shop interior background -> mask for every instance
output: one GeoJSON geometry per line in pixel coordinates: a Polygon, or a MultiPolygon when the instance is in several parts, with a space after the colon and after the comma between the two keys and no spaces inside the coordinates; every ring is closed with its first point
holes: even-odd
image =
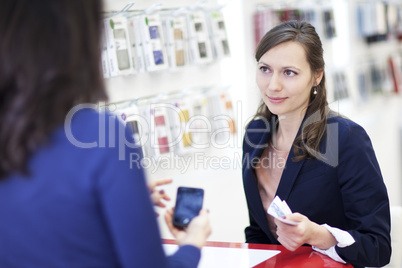
{"type": "MultiPolygon", "coordinates": [[[[213,230],[210,241],[244,242],[244,229],[248,224],[248,214],[242,186],[241,167],[238,163],[245,124],[256,111],[260,97],[255,81],[256,64],[253,56],[257,37],[271,23],[275,22],[274,16],[280,13],[283,18],[299,18],[300,14],[314,20],[323,43],[326,65],[328,96],[331,108],[348,117],[364,127],[372,141],[388,191],[392,207],[402,206],[402,95],[402,62],[401,58],[402,38],[402,3],[398,1],[362,1],[358,0],[306,1],[237,0],[225,1],[186,1],[182,0],[152,1],[137,1],[124,12],[116,15],[131,2],[123,0],[105,0],[105,19],[123,16],[133,17],[148,14],[180,14],[199,11],[220,12],[223,18],[230,53],[204,61],[201,57],[180,67],[159,69],[158,64],[136,73],[122,72],[105,78],[110,99],[109,108],[120,115],[130,116],[137,104],[162,103],[166,100],[176,100],[176,106],[191,110],[197,101],[204,100],[210,103],[205,109],[215,109],[222,95],[231,105],[225,105],[224,114],[234,119],[235,131],[231,125],[229,135],[222,138],[230,140],[221,148],[214,146],[204,149],[187,150],[183,145],[166,154],[159,152],[148,159],[156,159],[153,166],[147,170],[149,179],[172,177],[174,182],[164,188],[172,198],[168,205],[173,207],[177,186],[201,187],[205,189],[205,207],[209,208],[213,230]],[[163,161],[177,153],[179,157],[164,165],[163,161]],[[183,172],[179,163],[180,159],[189,165],[183,172]]],[[[401,243],[402,221],[393,230],[393,243],[401,243]]],[[[163,219],[159,218],[163,238],[172,238],[164,224],[163,219]]],[[[162,136],[164,123],[156,126],[155,132],[162,136]]],[[[189,114],[183,114],[180,118],[188,121],[189,114]]],[[[400,258],[397,253],[394,249],[393,258],[400,258]]],[[[168,115],[156,111],[157,115],[168,115]]],[[[202,107],[205,102],[197,103],[202,107]]]]}

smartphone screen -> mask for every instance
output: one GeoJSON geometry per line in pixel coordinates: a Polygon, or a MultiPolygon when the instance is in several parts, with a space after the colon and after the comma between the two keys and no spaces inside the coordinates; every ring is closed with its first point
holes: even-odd
{"type": "Polygon", "coordinates": [[[179,187],[177,193],[176,203],[173,218],[173,225],[181,229],[186,227],[194,217],[198,216],[200,210],[201,210],[203,203],[204,190],[199,188],[179,187]]]}

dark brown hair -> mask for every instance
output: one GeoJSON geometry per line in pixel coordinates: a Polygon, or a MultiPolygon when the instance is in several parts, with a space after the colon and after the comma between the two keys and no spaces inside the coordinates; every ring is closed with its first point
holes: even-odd
{"type": "Polygon", "coordinates": [[[25,0],[1,0],[0,5],[0,136],[0,180],[17,171],[26,173],[26,166],[30,155],[40,146],[46,142],[51,131],[62,124],[67,113],[74,105],[83,102],[97,102],[101,100],[107,100],[100,67],[100,51],[101,23],[103,7],[100,0],[43,0],[39,1],[25,0]]]}
{"type": "MultiPolygon", "coordinates": [[[[308,157],[319,157],[319,147],[322,139],[326,131],[326,127],[328,108],[325,81],[325,74],[324,70],[325,64],[323,56],[323,50],[321,41],[313,26],[307,22],[293,21],[288,21],[280,24],[273,28],[263,36],[256,49],[255,58],[258,62],[263,55],[272,48],[282,43],[291,41],[299,43],[305,50],[307,60],[312,71],[313,75],[320,72],[324,72],[321,82],[316,86],[317,94],[313,94],[314,88],[311,89],[309,102],[306,113],[306,118],[314,116],[314,122],[302,128],[302,132],[295,140],[293,147],[296,157],[292,160],[298,161],[308,157]]],[[[270,120],[273,115],[263,101],[258,109],[254,118],[262,117],[270,120]]]]}

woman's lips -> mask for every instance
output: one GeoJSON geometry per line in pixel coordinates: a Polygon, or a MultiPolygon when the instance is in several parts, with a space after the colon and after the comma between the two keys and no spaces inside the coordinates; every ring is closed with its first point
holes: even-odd
{"type": "Polygon", "coordinates": [[[280,98],[282,97],[268,97],[268,98],[271,103],[275,103],[275,104],[284,102],[287,98],[286,97],[280,98]]]}

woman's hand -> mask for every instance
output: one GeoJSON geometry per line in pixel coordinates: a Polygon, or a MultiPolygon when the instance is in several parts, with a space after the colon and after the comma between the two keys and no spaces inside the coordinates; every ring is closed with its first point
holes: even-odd
{"type": "Polygon", "coordinates": [[[177,229],[173,224],[173,217],[174,209],[169,209],[165,214],[165,220],[169,230],[175,238],[179,245],[192,245],[202,249],[207,239],[211,233],[211,229],[209,221],[208,211],[206,209],[202,209],[197,217],[193,218],[190,223],[185,230],[177,229]]]}
{"type": "Polygon", "coordinates": [[[306,217],[301,214],[297,213],[286,215],[286,219],[294,221],[299,222],[298,225],[290,225],[282,222],[275,218],[275,223],[277,226],[277,230],[276,232],[278,236],[278,241],[290,251],[294,251],[295,250],[308,241],[311,235],[311,221],[306,217]]]}
{"type": "Polygon", "coordinates": [[[294,251],[295,250],[304,244],[309,244],[317,247],[321,249],[327,249],[332,246],[337,244],[337,242],[331,233],[325,228],[311,221],[305,216],[299,213],[295,213],[286,215],[286,219],[293,221],[299,222],[299,225],[291,225],[287,224],[275,219],[275,221],[277,228],[278,241],[290,251],[294,251]]]}
{"type": "Polygon", "coordinates": [[[163,189],[157,190],[156,187],[161,185],[165,185],[170,183],[174,180],[170,179],[163,179],[159,180],[155,180],[148,183],[148,187],[150,191],[151,201],[152,199],[153,204],[157,206],[163,208],[167,206],[162,202],[162,200],[169,201],[171,200],[169,196],[167,195],[163,189]]]}

